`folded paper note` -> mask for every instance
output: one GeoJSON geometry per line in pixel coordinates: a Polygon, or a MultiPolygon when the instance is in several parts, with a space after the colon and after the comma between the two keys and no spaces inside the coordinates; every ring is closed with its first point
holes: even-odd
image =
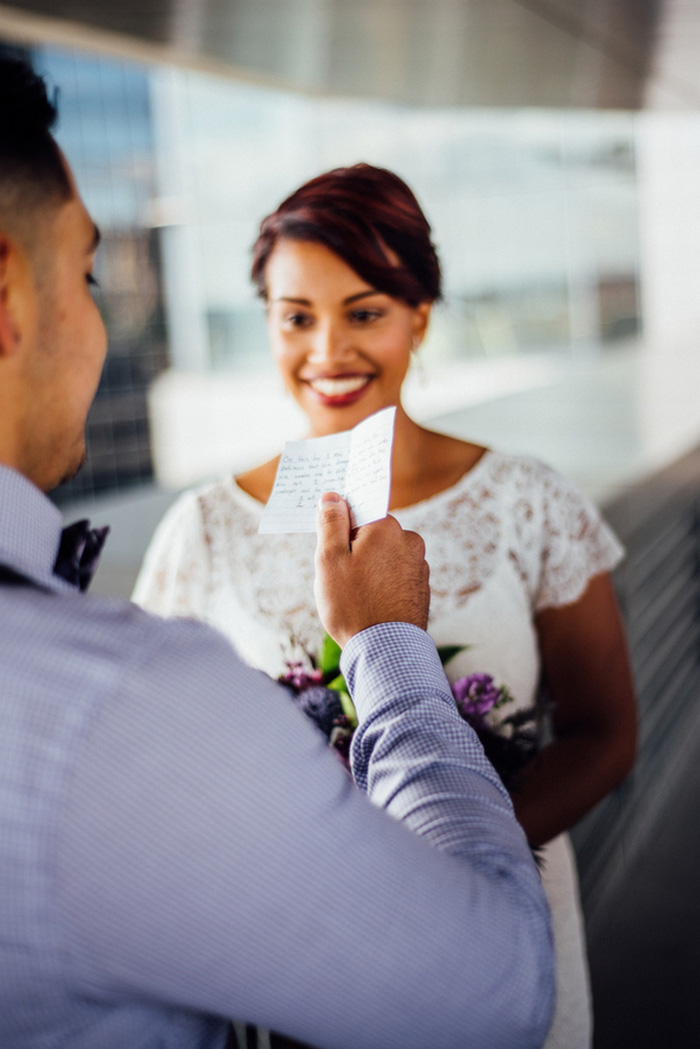
{"type": "Polygon", "coordinates": [[[336,491],[346,499],[350,507],[353,526],[360,526],[385,517],[388,511],[391,474],[391,455],[396,408],[390,407],[371,415],[352,430],[302,441],[286,442],[280,461],[272,493],[264,511],[259,530],[262,534],[315,531],[316,511],[319,498],[326,491],[336,491]]]}

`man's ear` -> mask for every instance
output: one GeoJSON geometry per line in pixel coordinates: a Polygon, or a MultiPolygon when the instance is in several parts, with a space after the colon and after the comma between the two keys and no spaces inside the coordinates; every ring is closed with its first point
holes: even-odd
{"type": "Polygon", "coordinates": [[[21,348],[26,307],[25,299],[31,283],[29,261],[17,242],[0,231],[0,358],[14,356],[21,348]]]}

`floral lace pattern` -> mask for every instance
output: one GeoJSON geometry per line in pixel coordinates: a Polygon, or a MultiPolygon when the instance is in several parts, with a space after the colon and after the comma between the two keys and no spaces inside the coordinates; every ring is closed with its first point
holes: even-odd
{"type": "MultiPolygon", "coordinates": [[[[576,601],[592,576],[609,569],[621,558],[620,546],[595,509],[573,485],[536,460],[488,452],[455,486],[415,505],[395,512],[402,524],[424,536],[431,573],[431,621],[461,609],[507,565],[515,573],[532,613],[576,601]]],[[[158,615],[190,615],[211,623],[233,640],[244,658],[272,674],[282,673],[286,660],[317,649],[322,633],[313,602],[314,535],[257,535],[263,506],[240,489],[231,478],[182,496],[162,521],[151,544],[133,597],[158,615]]]]}
{"type": "Polygon", "coordinates": [[[455,487],[395,514],[404,526],[419,532],[428,543],[433,599],[460,608],[474,592],[485,586],[503,557],[509,558],[528,594],[533,612],[571,603],[581,596],[590,578],[613,567],[621,558],[623,550],[594,507],[574,485],[537,460],[488,452],[455,487]]]}

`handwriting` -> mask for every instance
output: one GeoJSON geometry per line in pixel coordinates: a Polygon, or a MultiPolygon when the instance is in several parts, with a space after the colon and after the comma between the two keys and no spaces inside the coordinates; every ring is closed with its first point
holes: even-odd
{"type": "Polygon", "coordinates": [[[391,456],[395,408],[388,408],[374,414],[359,424],[352,430],[303,441],[287,442],[281,457],[272,493],[265,509],[259,530],[262,534],[315,531],[316,509],[321,493],[331,490],[338,491],[348,501],[354,525],[359,526],[386,516],[389,501],[391,456]]]}

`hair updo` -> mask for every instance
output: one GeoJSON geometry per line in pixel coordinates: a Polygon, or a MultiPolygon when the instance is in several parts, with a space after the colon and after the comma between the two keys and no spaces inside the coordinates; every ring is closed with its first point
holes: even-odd
{"type": "Polygon", "coordinates": [[[305,183],[262,221],[258,237],[253,248],[252,279],[261,297],[267,299],[265,272],[268,260],[279,238],[324,244],[373,288],[413,306],[423,302],[433,302],[441,297],[441,278],[440,265],[431,237],[431,229],[413,193],[402,179],[388,170],[361,163],[351,167],[332,170],[305,183]],[[390,260],[388,249],[398,257],[398,265],[390,260]]]}

